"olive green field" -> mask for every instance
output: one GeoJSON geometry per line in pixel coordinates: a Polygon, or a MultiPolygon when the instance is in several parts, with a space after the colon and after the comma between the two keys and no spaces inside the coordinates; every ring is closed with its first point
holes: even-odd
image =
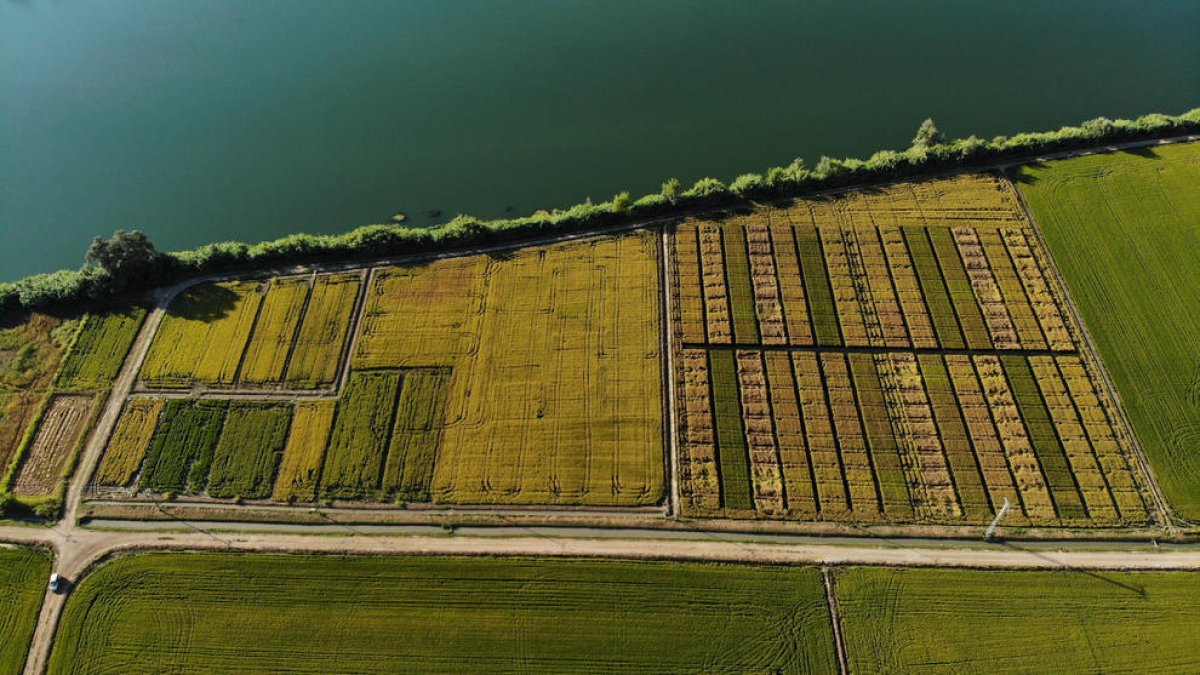
{"type": "Polygon", "coordinates": [[[148,553],[117,557],[83,580],[67,604],[50,663],[49,672],[414,672],[833,672],[837,665],[821,574],[813,568],[586,560],[416,557],[363,557],[148,553]]]}
{"type": "Polygon", "coordinates": [[[1200,143],[1186,143],[1075,158],[1022,168],[1015,178],[1040,228],[1122,400],[1136,435],[1166,496],[1179,515],[1191,521],[1200,521],[1200,244],[1200,143]]]}
{"type": "Polygon", "coordinates": [[[906,569],[900,568],[853,568],[836,572],[836,589],[850,669],[854,673],[1005,673],[1200,672],[1200,654],[1195,639],[1200,633],[1200,575],[1192,572],[1088,572],[906,569]]]}
{"type": "Polygon", "coordinates": [[[0,673],[18,673],[22,671],[41,605],[51,564],[49,556],[40,550],[25,548],[0,548],[0,673]]]}

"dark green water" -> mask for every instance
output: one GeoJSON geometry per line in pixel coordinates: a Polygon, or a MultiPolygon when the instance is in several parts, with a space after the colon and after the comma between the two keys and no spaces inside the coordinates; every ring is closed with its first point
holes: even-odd
{"type": "Polygon", "coordinates": [[[731,176],[801,157],[865,155],[881,147],[905,147],[919,121],[931,115],[950,136],[985,136],[1154,111],[1177,113],[1200,104],[1200,3],[1194,2],[729,2],[678,1],[404,2],[277,0],[133,1],[0,0],[0,280],[78,264],[90,237],[121,227],[145,229],[161,248],[176,249],[224,239],[256,241],[296,231],[333,232],[387,219],[401,209],[423,224],[430,209],[494,216],[605,198],[624,188],[639,194],[656,189],[663,177],[731,176]]]}

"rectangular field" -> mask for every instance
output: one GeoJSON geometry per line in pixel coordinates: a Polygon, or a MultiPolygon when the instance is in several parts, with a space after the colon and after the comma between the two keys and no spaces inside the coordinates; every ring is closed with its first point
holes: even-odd
{"type": "Polygon", "coordinates": [[[90,395],[56,395],[51,401],[23,458],[12,486],[12,493],[19,497],[41,497],[52,496],[58,493],[66,480],[65,470],[73,463],[74,457],[83,441],[87,423],[95,403],[95,397],[90,395]]]}
{"type": "Polygon", "coordinates": [[[676,408],[683,512],[695,516],[904,523],[981,524],[989,521],[1007,499],[1014,508],[1006,523],[1023,526],[1114,527],[1146,525],[1152,518],[1129,440],[1045,257],[1010,184],[995,175],[968,175],[804,200],[707,221],[686,220],[672,232],[672,334],[679,404],[676,408]]]}
{"type": "Polygon", "coordinates": [[[100,566],[80,583],[67,605],[49,665],[49,673],[95,671],[384,672],[834,672],[838,670],[821,573],[812,568],[680,563],[502,558],[360,557],[157,553],[121,556],[100,566]],[[262,593],[263,579],[286,584],[286,592],[262,593]]]}
{"type": "Polygon", "coordinates": [[[1178,514],[1192,521],[1200,521],[1200,363],[1200,144],[1186,143],[1120,153],[1094,155],[1022,168],[1016,178],[1120,395],[1133,428],[1163,490],[1178,514]]]}
{"type": "Polygon", "coordinates": [[[30,427],[48,402],[59,366],[80,323],[77,319],[67,320],[36,313],[23,318],[18,322],[0,326],[0,481],[5,480],[14,468],[12,462],[34,431],[30,427]]]}
{"type": "Polygon", "coordinates": [[[1001,571],[873,568],[853,568],[836,571],[835,586],[850,669],[854,673],[963,672],[1015,673],[1120,672],[1198,672],[1200,661],[1194,639],[1200,632],[1200,576],[1190,572],[1125,572],[1001,571]]]}
{"type": "Polygon", "coordinates": [[[51,569],[51,559],[46,553],[35,549],[0,546],[0,673],[19,673],[23,671],[28,648],[32,639],[45,591],[46,581],[51,569]]]}
{"type": "Polygon", "coordinates": [[[131,307],[121,311],[90,314],[85,319],[83,325],[57,375],[55,384],[56,388],[71,390],[105,389],[110,386],[120,370],[146,316],[146,309],[142,307],[131,307]]]}
{"type": "Polygon", "coordinates": [[[282,277],[268,280],[207,283],[187,290],[173,300],[153,340],[141,370],[141,386],[151,389],[216,389],[220,390],[327,389],[332,387],[343,362],[343,352],[357,304],[363,273],[353,272],[299,277],[282,277]]]}

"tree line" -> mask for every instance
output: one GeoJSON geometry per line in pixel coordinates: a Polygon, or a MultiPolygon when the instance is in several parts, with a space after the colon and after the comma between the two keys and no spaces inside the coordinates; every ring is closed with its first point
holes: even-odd
{"type": "Polygon", "coordinates": [[[214,243],[185,252],[159,253],[143,232],[118,230],[110,239],[97,237],[88,249],[82,268],[32,276],[0,286],[0,312],[43,309],[105,299],[125,292],[143,290],[194,276],[289,264],[415,254],[512,241],[553,233],[666,217],[683,210],[744,207],[751,200],[798,196],[849,185],[877,183],[936,171],[1016,160],[1049,152],[1095,147],[1115,143],[1200,132],[1200,107],[1179,115],[1151,114],[1132,120],[1098,118],[1054,131],[1024,133],[985,140],[975,136],[947,141],[930,119],[921,125],[910,147],[904,150],[880,150],[866,159],[822,157],[811,169],[802,159],[758,173],[741,174],[727,184],[715,178],[703,177],[687,187],[674,177],[663,183],[660,191],[633,200],[627,191],[599,204],[589,200],[565,209],[540,210],[526,217],[485,220],[462,214],[435,228],[415,228],[391,224],[366,225],[343,234],[325,235],[297,234],[253,245],[239,242],[214,243]]]}

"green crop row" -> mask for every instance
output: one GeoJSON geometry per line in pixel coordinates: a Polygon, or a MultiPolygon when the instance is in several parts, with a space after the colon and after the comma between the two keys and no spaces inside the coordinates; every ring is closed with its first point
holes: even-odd
{"type": "Polygon", "coordinates": [[[851,373],[861,415],[884,511],[890,517],[901,519],[910,518],[913,512],[911,500],[888,410],[882,391],[877,369],[872,354],[854,353],[849,355],[851,373]]]}
{"type": "Polygon", "coordinates": [[[967,274],[952,232],[947,228],[928,228],[926,231],[931,241],[945,280],[948,291],[963,330],[967,345],[970,349],[990,349],[992,345],[989,333],[969,278],[967,274]]]}
{"type": "Polygon", "coordinates": [[[722,227],[723,241],[724,265],[728,287],[728,294],[735,343],[753,344],[760,341],[745,231],[739,223],[727,223],[722,227]]]}
{"type": "Polygon", "coordinates": [[[1059,516],[1065,519],[1083,519],[1087,517],[1071,468],[1068,464],[1065,451],[1059,439],[1026,358],[1019,356],[1003,356],[1001,360],[1013,394],[1029,436],[1031,444],[1042,468],[1059,516]]]}
{"type": "Polygon", "coordinates": [[[993,513],[959,406],[958,398],[953,390],[948,372],[941,356],[936,354],[920,354],[918,358],[922,377],[929,397],[932,411],[948,458],[963,511],[968,519],[977,520],[983,515],[993,513]]]}
{"type": "Polygon", "coordinates": [[[749,510],[753,508],[748,452],[742,414],[735,356],[733,350],[715,350],[709,352],[709,366],[713,394],[722,503],[726,509],[749,510]]]}
{"type": "Polygon", "coordinates": [[[239,497],[250,499],[262,499],[271,495],[292,416],[291,404],[247,402],[233,402],[230,406],[221,436],[217,444],[208,478],[207,494],[212,497],[223,498],[239,497]]]}
{"type": "Polygon", "coordinates": [[[168,400],[165,405],[147,455],[140,483],[141,488],[164,492],[198,492],[205,487],[214,451],[224,423],[228,402],[208,400],[168,400]]]}
{"type": "Polygon", "coordinates": [[[442,367],[405,370],[383,478],[383,489],[388,493],[410,501],[430,501],[430,490],[440,437],[440,425],[451,369],[442,367]]]}
{"type": "Polygon", "coordinates": [[[824,256],[816,229],[808,227],[797,227],[795,233],[809,309],[812,317],[815,342],[821,346],[836,346],[842,343],[833,293],[826,270],[824,256]]]}
{"type": "Polygon", "coordinates": [[[83,325],[57,375],[55,386],[61,389],[98,389],[108,387],[116,377],[135,338],[146,316],[146,309],[142,307],[131,307],[121,311],[91,314],[86,317],[83,325]]]}
{"type": "Polygon", "coordinates": [[[364,371],[352,373],[337,406],[335,420],[325,458],[320,493],[322,497],[359,499],[379,488],[402,375],[397,371],[364,371]]]}
{"type": "Polygon", "coordinates": [[[959,349],[964,347],[963,337],[956,318],[954,306],[941,274],[937,258],[930,243],[926,228],[918,227],[903,227],[902,230],[919,280],[920,286],[940,344],[942,348],[959,349]]]}

